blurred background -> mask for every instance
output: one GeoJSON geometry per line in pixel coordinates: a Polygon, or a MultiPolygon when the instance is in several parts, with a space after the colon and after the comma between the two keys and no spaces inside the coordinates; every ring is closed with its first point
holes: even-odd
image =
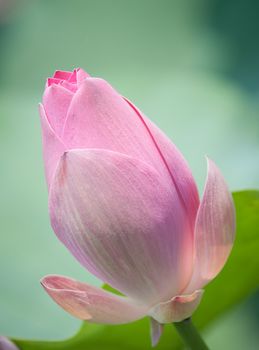
{"type": "MultiPolygon", "coordinates": [[[[47,191],[43,175],[43,165],[41,153],[41,136],[37,105],[41,98],[46,78],[57,69],[71,70],[75,67],[82,67],[92,75],[103,77],[124,95],[128,97],[167,133],[180,149],[188,160],[201,191],[206,173],[205,154],[209,155],[220,167],[232,190],[259,188],[259,118],[258,114],[259,76],[259,2],[255,0],[94,0],[0,0],[0,157],[1,161],[0,242],[0,334],[30,338],[63,338],[72,335],[78,328],[80,323],[58,308],[43,291],[39,283],[41,276],[52,273],[63,274],[100,285],[99,281],[85,272],[58,241],[50,228],[47,205],[47,191]]],[[[230,311],[207,329],[205,335],[212,349],[258,349],[259,339],[259,295],[253,295],[241,305],[230,311]]]]}

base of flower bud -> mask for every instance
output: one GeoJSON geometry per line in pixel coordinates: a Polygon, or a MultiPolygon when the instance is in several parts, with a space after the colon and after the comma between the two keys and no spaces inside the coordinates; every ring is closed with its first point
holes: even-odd
{"type": "Polygon", "coordinates": [[[180,322],[190,317],[194,312],[197,308],[201,300],[203,294],[203,290],[197,290],[191,294],[185,295],[178,295],[167,301],[159,303],[150,309],[148,315],[154,319],[161,324],[177,322],[180,322]]]}

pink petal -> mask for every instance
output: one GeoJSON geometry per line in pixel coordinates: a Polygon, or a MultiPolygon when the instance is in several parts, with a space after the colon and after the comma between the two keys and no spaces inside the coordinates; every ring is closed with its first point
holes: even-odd
{"type": "Polygon", "coordinates": [[[71,78],[72,72],[66,71],[57,70],[54,74],[53,77],[55,79],[65,80],[69,80],[70,76],[71,78]]]}
{"type": "MultiPolygon", "coordinates": [[[[171,158],[172,172],[169,171],[168,166],[160,150],[147,126],[132,107],[104,80],[97,78],[87,78],[76,93],[72,101],[68,114],[67,120],[62,138],[70,149],[77,148],[100,148],[123,153],[143,161],[149,164],[159,171],[162,176],[166,178],[176,193],[177,197],[182,188],[186,188],[185,199],[189,196],[188,206],[198,206],[197,191],[189,170],[179,153],[167,138],[162,143],[163,134],[159,133],[159,142],[163,145],[164,149],[170,149],[167,153],[167,159],[171,158]],[[195,205],[191,204],[196,200],[195,205]],[[188,186],[192,190],[187,190],[188,186]]],[[[182,205],[182,200],[178,198],[180,205],[182,205]]]]}
{"type": "Polygon", "coordinates": [[[203,294],[203,290],[196,290],[195,292],[189,295],[180,295],[176,296],[170,300],[165,302],[160,303],[151,309],[148,314],[152,317],[158,322],[162,324],[176,322],[180,322],[187,318],[191,317],[191,316],[197,308],[201,300],[203,294]]]}
{"type": "Polygon", "coordinates": [[[64,125],[66,118],[67,112],[73,96],[73,93],[60,85],[55,84],[45,89],[43,97],[43,106],[50,124],[54,132],[60,137],[62,132],[64,125]]]}
{"type": "Polygon", "coordinates": [[[74,72],[64,71],[59,71],[59,70],[54,73],[53,77],[48,79],[47,83],[47,87],[53,84],[60,84],[60,83],[65,86],[69,89],[73,91],[76,91],[78,87],[86,78],[90,77],[90,75],[80,68],[77,68],[72,71],[74,72]]]}
{"type": "Polygon", "coordinates": [[[0,350],[18,350],[18,348],[12,341],[5,337],[1,336],[0,337],[0,350]]]}
{"type": "Polygon", "coordinates": [[[167,136],[153,123],[141,113],[133,103],[127,99],[125,99],[132,108],[138,117],[146,127],[158,150],[169,172],[173,182],[177,190],[179,197],[183,204],[187,212],[187,217],[190,222],[191,230],[192,232],[194,229],[195,220],[199,204],[199,196],[196,184],[187,163],[180,152],[167,136]]]}
{"type": "Polygon", "coordinates": [[[157,345],[159,341],[163,331],[163,325],[156,321],[155,319],[151,318],[150,317],[151,329],[151,339],[152,345],[153,347],[157,345]]]}
{"type": "Polygon", "coordinates": [[[77,89],[77,84],[73,83],[69,83],[71,82],[64,80],[60,82],[60,84],[61,86],[69,91],[74,94],[77,91],[78,87],[77,89]]]}
{"type": "Polygon", "coordinates": [[[208,159],[208,175],[202,200],[197,215],[195,231],[195,261],[193,277],[188,290],[195,288],[201,288],[217,275],[224,266],[232,248],[235,236],[235,210],[231,193],[230,193],[222,175],[216,165],[212,161],[208,159]]]}
{"type": "Polygon", "coordinates": [[[192,268],[192,240],[190,240],[182,210],[175,198],[175,194],[165,180],[160,177],[156,170],[145,163],[131,157],[111,151],[93,149],[91,150],[73,150],[66,153],[62,158],[53,181],[50,197],[50,210],[52,226],[57,235],[77,259],[90,271],[98,277],[123,293],[143,302],[154,303],[163,300],[167,300],[178,293],[188,282],[192,268]]]}
{"type": "Polygon", "coordinates": [[[76,79],[78,87],[83,83],[85,79],[90,77],[90,75],[82,69],[81,68],[77,68],[76,70],[75,68],[76,74],[76,79]]]}
{"type": "Polygon", "coordinates": [[[60,79],[54,78],[48,78],[46,82],[46,86],[45,86],[46,88],[56,84],[57,85],[59,85],[61,81],[60,79]]]}
{"type": "Polygon", "coordinates": [[[101,79],[97,78],[87,78],[74,96],[68,115],[64,131],[64,140],[70,149],[77,148],[100,148],[123,153],[135,157],[140,160],[147,161],[152,164],[154,163],[160,167],[163,166],[158,153],[155,148],[153,143],[142,124],[128,105],[121,97],[108,83],[101,79]]]}
{"type": "Polygon", "coordinates": [[[79,87],[82,82],[87,78],[91,76],[83,70],[84,69],[78,68],[76,70],[75,68],[69,79],[69,82],[76,83],[78,87],[79,87]]]}
{"type": "Polygon", "coordinates": [[[49,123],[43,106],[40,103],[39,110],[41,119],[42,131],[43,153],[45,168],[45,172],[47,183],[49,188],[53,174],[56,169],[59,160],[61,156],[65,150],[65,146],[62,142],[54,132],[49,123]]]}
{"type": "Polygon", "coordinates": [[[63,276],[51,275],[43,278],[41,282],[44,288],[54,301],[66,311],[72,315],[80,319],[95,323],[110,324],[121,324],[131,322],[144,317],[146,313],[146,307],[138,305],[128,298],[115,295],[102,289],[83,283],[77,281],[63,276]]]}

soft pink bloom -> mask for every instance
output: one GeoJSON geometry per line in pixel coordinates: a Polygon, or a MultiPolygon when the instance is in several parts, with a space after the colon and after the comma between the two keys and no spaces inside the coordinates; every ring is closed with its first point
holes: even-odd
{"type": "Polygon", "coordinates": [[[40,111],[43,133],[43,146],[46,176],[49,192],[49,206],[52,227],[60,240],[87,270],[126,296],[119,296],[67,277],[51,275],[43,278],[42,283],[49,295],[62,307],[76,317],[91,322],[112,324],[127,323],[149,315],[152,319],[153,344],[158,341],[164,323],[177,322],[191,316],[201,300],[203,287],[219,273],[226,261],[233,245],[235,228],[235,213],[231,195],[219,170],[212,161],[208,159],[208,174],[203,196],[200,203],[195,182],[184,158],[171,141],[129,101],[121,96],[103,79],[91,77],[80,68],[71,72],[58,71],[47,82],[40,111]]]}

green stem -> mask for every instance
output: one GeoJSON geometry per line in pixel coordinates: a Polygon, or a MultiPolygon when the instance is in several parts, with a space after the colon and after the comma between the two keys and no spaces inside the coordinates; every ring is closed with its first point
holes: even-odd
{"type": "Polygon", "coordinates": [[[206,344],[201,337],[199,333],[193,324],[190,317],[187,319],[181,322],[174,323],[174,325],[176,329],[180,335],[185,344],[192,350],[209,350],[208,346],[206,344]]]}

